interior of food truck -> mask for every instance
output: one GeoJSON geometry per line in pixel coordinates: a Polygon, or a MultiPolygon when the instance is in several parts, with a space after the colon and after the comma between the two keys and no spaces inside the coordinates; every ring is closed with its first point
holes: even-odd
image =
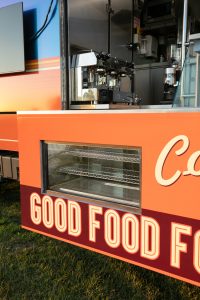
{"type": "Polygon", "coordinates": [[[69,0],[68,5],[69,77],[70,81],[68,95],[69,102],[67,106],[71,109],[97,109],[118,108],[122,109],[151,108],[192,107],[199,107],[199,62],[200,40],[200,2],[193,0],[126,0],[122,1],[118,0],[69,0]]]}

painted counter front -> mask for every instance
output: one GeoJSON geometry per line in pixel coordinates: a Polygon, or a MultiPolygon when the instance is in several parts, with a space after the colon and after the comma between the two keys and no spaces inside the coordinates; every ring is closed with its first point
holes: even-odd
{"type": "Polygon", "coordinates": [[[44,112],[40,113],[18,112],[18,127],[20,168],[22,223],[23,228],[33,231],[58,239],[159,272],[179,279],[200,286],[200,204],[199,195],[200,165],[200,142],[199,138],[200,118],[200,112],[154,111],[136,110],[138,111],[92,111],[44,112]],[[98,200],[82,201],[81,197],[59,196],[55,193],[44,193],[43,186],[41,156],[41,141],[61,142],[96,145],[106,145],[110,147],[123,146],[141,148],[141,211],[136,213],[108,205],[98,205],[98,200]]]}

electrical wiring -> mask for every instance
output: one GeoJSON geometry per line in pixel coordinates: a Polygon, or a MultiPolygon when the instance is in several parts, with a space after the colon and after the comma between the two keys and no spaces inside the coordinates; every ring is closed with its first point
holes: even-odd
{"type": "MultiPolygon", "coordinates": [[[[48,24],[50,12],[51,12],[54,1],[55,0],[51,0],[48,10],[48,11],[46,15],[45,20],[43,24],[39,30],[32,36],[31,36],[30,40],[36,40],[42,33],[45,29],[48,24]]],[[[57,6],[57,2],[56,0],[56,4],[57,6]]]]}

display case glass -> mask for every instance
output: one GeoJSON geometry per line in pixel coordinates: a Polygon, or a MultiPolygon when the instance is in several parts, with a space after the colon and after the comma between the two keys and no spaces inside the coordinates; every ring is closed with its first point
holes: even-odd
{"type": "Polygon", "coordinates": [[[90,202],[94,201],[99,204],[105,204],[112,207],[113,205],[125,209],[126,207],[140,209],[141,203],[140,181],[141,181],[141,148],[120,146],[122,147],[117,147],[98,145],[65,143],[59,142],[42,142],[43,164],[43,188],[44,192],[53,192],[77,196],[81,199],[85,198],[90,202]]]}

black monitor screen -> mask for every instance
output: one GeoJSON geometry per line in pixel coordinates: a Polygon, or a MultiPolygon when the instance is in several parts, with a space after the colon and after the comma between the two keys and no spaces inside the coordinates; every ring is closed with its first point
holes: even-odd
{"type": "Polygon", "coordinates": [[[5,74],[9,73],[22,72],[25,70],[24,45],[23,19],[23,6],[21,2],[16,4],[7,6],[7,7],[0,8],[0,74],[5,74]]]}

